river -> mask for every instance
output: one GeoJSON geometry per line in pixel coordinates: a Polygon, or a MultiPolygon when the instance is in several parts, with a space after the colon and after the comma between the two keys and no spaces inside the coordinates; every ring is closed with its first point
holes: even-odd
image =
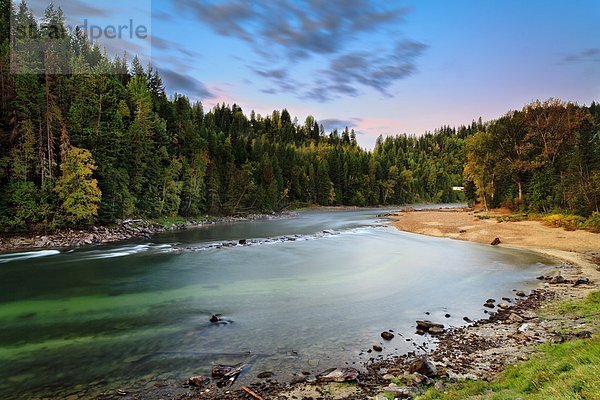
{"type": "Polygon", "coordinates": [[[179,384],[190,376],[209,373],[212,364],[249,364],[239,382],[252,381],[261,371],[275,371],[280,381],[302,371],[315,373],[333,366],[357,365],[374,356],[363,351],[380,342],[380,331],[392,329],[400,336],[385,345],[383,355],[413,350],[425,340],[414,333],[415,320],[426,318],[451,326],[464,324],[463,317],[478,318],[484,316],[483,302],[488,298],[514,297],[514,289],[534,288],[536,276],[550,268],[550,261],[534,253],[405,233],[385,225],[385,220],[376,216],[383,210],[302,210],[295,217],[228,224],[217,224],[186,231],[157,235],[149,241],[130,241],[125,243],[68,250],[47,250],[0,255],[0,399],[90,397],[110,388],[132,388],[150,392],[156,380],[179,384]],[[218,248],[217,243],[248,238],[250,245],[218,248]],[[211,314],[223,314],[221,323],[210,323],[211,314]],[[286,240],[261,240],[286,236],[286,240]]]}

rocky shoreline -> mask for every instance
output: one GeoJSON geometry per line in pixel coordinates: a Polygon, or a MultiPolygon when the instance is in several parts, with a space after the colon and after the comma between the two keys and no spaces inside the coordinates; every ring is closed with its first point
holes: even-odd
{"type": "Polygon", "coordinates": [[[196,219],[188,220],[183,223],[176,223],[165,226],[153,221],[137,219],[120,221],[112,226],[96,226],[83,230],[66,229],[45,235],[23,236],[0,236],[0,252],[7,252],[27,250],[69,248],[96,245],[107,244],[139,238],[150,239],[154,234],[192,229],[219,223],[231,223],[253,221],[263,219],[271,219],[293,217],[293,211],[274,214],[252,214],[241,216],[229,216],[225,217],[196,219]]]}
{"type": "MultiPolygon", "coordinates": [[[[417,350],[383,359],[374,355],[381,351],[381,345],[374,346],[367,351],[373,355],[359,370],[351,367],[332,368],[315,375],[305,372],[299,372],[298,377],[291,382],[279,382],[274,372],[266,371],[256,375],[257,380],[251,384],[229,386],[243,371],[243,367],[218,366],[211,376],[195,376],[184,382],[156,382],[152,398],[225,400],[244,399],[286,399],[290,400],[327,399],[364,399],[385,400],[384,394],[400,399],[411,399],[432,386],[441,391],[448,383],[464,380],[490,380],[506,366],[526,360],[535,354],[535,346],[544,343],[590,338],[597,331],[597,326],[584,326],[566,316],[554,315],[544,315],[543,309],[548,302],[569,297],[581,297],[598,286],[582,275],[576,265],[565,263],[559,266],[557,275],[540,277],[540,287],[528,293],[515,289],[513,296],[500,299],[482,299],[482,307],[487,303],[487,317],[473,322],[465,316],[466,325],[447,329],[440,321],[415,320],[415,331],[429,339],[425,346],[417,346],[417,350]]],[[[412,340],[390,330],[381,333],[382,346],[392,345],[399,340],[412,340]]],[[[123,391],[107,393],[99,398],[104,400],[122,398],[147,398],[140,393],[123,391]]]]}

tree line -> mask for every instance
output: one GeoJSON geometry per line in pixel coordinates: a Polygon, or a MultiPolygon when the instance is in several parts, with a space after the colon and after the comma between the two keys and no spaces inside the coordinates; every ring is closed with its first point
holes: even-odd
{"type": "Polygon", "coordinates": [[[490,123],[466,141],[466,153],[465,178],[476,184],[476,196],[472,196],[472,200],[479,200],[485,208],[501,206],[525,211],[548,212],[555,210],[566,210],[571,213],[586,216],[599,211],[600,195],[600,104],[594,102],[588,107],[553,99],[542,102],[535,101],[518,111],[512,111],[490,123]]]}
{"type": "Polygon", "coordinates": [[[585,107],[553,102],[534,104],[491,123],[476,122],[456,128],[446,126],[420,136],[379,137],[372,151],[359,147],[353,129],[327,131],[311,116],[300,122],[284,109],[263,116],[253,111],[247,114],[237,105],[218,105],[209,110],[181,95],[167,96],[160,74],[153,66],[143,67],[135,56],[130,63],[125,54],[111,58],[77,29],[26,53],[11,52],[9,16],[14,17],[15,25],[27,27],[29,37],[44,39],[52,32],[64,30],[64,15],[51,4],[40,21],[36,20],[23,0],[14,10],[9,0],[0,0],[2,11],[0,59],[0,232],[38,231],[110,223],[126,218],[193,217],[205,214],[228,214],[277,211],[306,204],[369,206],[423,202],[454,202],[465,197],[451,188],[465,185],[468,199],[480,198],[488,207],[509,202],[518,206],[546,209],[564,207],[587,214],[598,208],[598,106],[585,107]],[[11,74],[11,64],[23,67],[19,74],[11,74]],[[558,110],[548,118],[544,113],[549,108],[558,110]]]}
{"type": "MultiPolygon", "coordinates": [[[[130,63],[125,56],[110,58],[96,45],[91,45],[81,31],[76,30],[33,50],[39,54],[11,54],[7,32],[3,32],[1,58],[0,185],[0,230],[5,231],[43,230],[97,223],[105,224],[131,217],[153,218],[172,215],[229,214],[252,211],[269,212],[304,204],[369,206],[427,201],[454,201],[457,197],[450,187],[461,184],[464,142],[472,127],[457,130],[448,128],[420,137],[379,138],[373,152],[358,147],[354,130],[325,132],[322,126],[310,115],[302,124],[284,109],[265,116],[251,112],[247,116],[238,105],[218,105],[206,112],[200,102],[192,102],[183,95],[167,96],[160,74],[150,66],[144,68],[136,57],[130,63]],[[33,68],[31,73],[10,74],[10,62],[33,68]]],[[[51,32],[64,31],[64,17],[60,9],[50,5],[40,21],[36,20],[23,0],[16,9],[10,9],[10,2],[2,0],[2,7],[8,8],[18,26],[28,27],[28,38],[46,38],[51,32]]]]}

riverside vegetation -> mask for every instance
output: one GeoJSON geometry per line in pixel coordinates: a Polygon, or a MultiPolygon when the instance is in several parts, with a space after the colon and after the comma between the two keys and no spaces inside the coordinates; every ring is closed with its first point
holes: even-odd
{"type": "Polygon", "coordinates": [[[151,66],[145,69],[135,56],[130,64],[126,54],[111,59],[96,45],[92,45],[80,30],[44,42],[33,54],[11,53],[9,18],[12,14],[16,26],[27,27],[29,37],[48,38],[52,32],[65,32],[63,11],[50,5],[41,21],[36,21],[23,0],[14,10],[9,0],[1,0],[0,106],[0,232],[45,232],[63,228],[107,224],[130,218],[195,217],[206,214],[225,215],[243,212],[272,212],[303,204],[369,206],[418,202],[451,202],[463,199],[463,194],[452,190],[453,186],[466,186],[467,201],[479,200],[487,207],[502,205],[537,212],[560,210],[587,218],[597,211],[600,194],[600,105],[581,106],[556,100],[536,102],[489,123],[480,121],[456,128],[447,127],[419,136],[380,137],[372,151],[358,147],[354,130],[328,132],[310,115],[302,124],[284,109],[265,116],[251,112],[248,117],[238,105],[218,105],[206,112],[200,102],[191,103],[184,95],[167,96],[159,72],[151,66]],[[11,74],[10,62],[19,67],[34,67],[45,74],[25,73],[11,74]]]}

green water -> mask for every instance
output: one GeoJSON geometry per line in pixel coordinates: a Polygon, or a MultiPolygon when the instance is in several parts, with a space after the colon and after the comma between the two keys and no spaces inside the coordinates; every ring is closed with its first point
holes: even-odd
{"type": "MultiPolygon", "coordinates": [[[[452,326],[462,324],[462,316],[483,317],[483,301],[489,297],[514,296],[512,289],[527,289],[535,284],[533,277],[549,267],[547,261],[531,253],[403,233],[382,225],[374,210],[301,212],[296,218],[216,225],[200,229],[157,236],[149,242],[136,242],[66,251],[49,251],[0,255],[0,399],[92,397],[118,387],[134,388],[146,398],[152,398],[153,383],[161,379],[177,385],[192,375],[207,373],[214,363],[249,364],[240,382],[252,381],[259,371],[274,370],[282,381],[301,371],[317,372],[333,366],[364,362],[371,356],[360,352],[380,340],[379,333],[390,328],[418,342],[423,339],[414,335],[414,321],[430,311],[430,318],[452,326]],[[207,250],[209,244],[228,240],[270,238],[285,235],[297,235],[295,240],[207,250]],[[224,314],[222,324],[210,324],[209,318],[212,313],[224,314]]],[[[413,350],[413,343],[398,339],[387,345],[384,354],[413,350]]]]}

